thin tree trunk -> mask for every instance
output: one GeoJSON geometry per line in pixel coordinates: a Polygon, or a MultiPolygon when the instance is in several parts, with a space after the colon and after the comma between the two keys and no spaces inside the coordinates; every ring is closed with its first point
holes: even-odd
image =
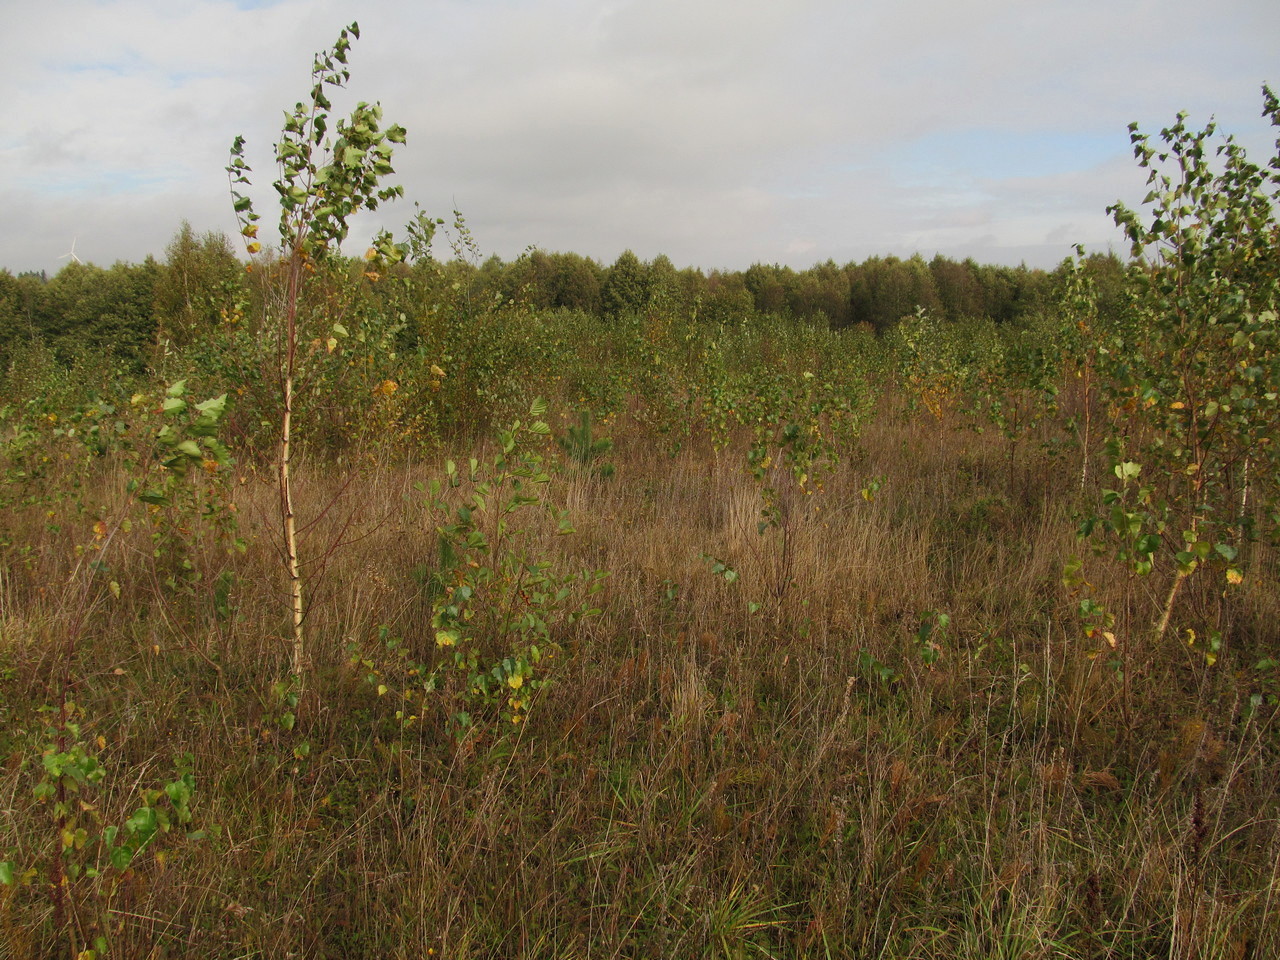
{"type": "Polygon", "coordinates": [[[1243,463],[1243,480],[1240,498],[1240,517],[1242,530],[1247,511],[1250,491],[1249,479],[1250,467],[1250,457],[1246,456],[1243,463]]]}
{"type": "Polygon", "coordinates": [[[298,554],[296,525],[291,490],[292,418],[294,399],[294,380],[297,344],[297,304],[301,265],[295,251],[290,266],[288,300],[286,304],[285,357],[283,376],[283,405],[279,481],[287,577],[289,581],[292,628],[292,672],[300,685],[304,676],[305,652],[303,625],[303,587],[298,554]]]}
{"type": "Polygon", "coordinates": [[[1084,392],[1083,401],[1084,423],[1081,445],[1082,459],[1080,479],[1080,493],[1084,494],[1088,480],[1091,436],[1091,366],[1087,358],[1084,370],[1084,392]]]}
{"type": "Polygon", "coordinates": [[[1177,593],[1186,575],[1180,572],[1175,575],[1165,602],[1161,616],[1156,627],[1153,639],[1157,642],[1163,639],[1169,625],[1177,593]]]}

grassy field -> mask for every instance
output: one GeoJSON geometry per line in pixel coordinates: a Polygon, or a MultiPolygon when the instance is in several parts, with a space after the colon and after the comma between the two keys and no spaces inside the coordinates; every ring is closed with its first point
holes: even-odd
{"type": "MultiPolygon", "coordinates": [[[[1077,253],[1052,274],[954,264],[946,304],[923,258],[708,275],[626,253],[608,270],[582,257],[486,259],[460,213],[451,230],[419,209],[402,244],[380,232],[362,259],[342,256],[348,216],[404,194],[384,181],[405,131],[363,101],[329,140],[327,87],[344,87],[355,23],[314,60],[310,100],[293,108],[277,143],[280,246],[260,240],[243,137],[234,141],[227,170],[248,267],[223,237],[179,232],[164,268],[68,264],[57,277],[0,275],[0,535],[0,942],[9,958],[860,958],[1260,960],[1280,955],[1280,336],[1280,156],[1256,166],[1233,141],[1178,120],[1155,139],[1130,126],[1135,158],[1152,188],[1138,209],[1108,207],[1130,243],[1130,261],[1077,253]],[[455,254],[447,264],[431,254],[437,226],[455,254]]],[[[1280,99],[1263,87],[1264,115],[1280,127],[1280,99]]]]}
{"type": "MultiPolygon", "coordinates": [[[[126,513],[128,469],[110,455],[97,460],[73,499],[10,505],[0,520],[6,546],[0,593],[0,848],[14,881],[0,887],[0,942],[12,958],[70,956],[104,937],[111,957],[559,957],[1263,958],[1280,954],[1280,759],[1274,673],[1246,669],[1274,651],[1280,604],[1274,555],[1258,545],[1246,580],[1231,593],[1189,581],[1179,608],[1229,625],[1211,657],[1178,624],[1162,640],[1092,628],[1078,613],[1082,586],[1063,586],[1064,562],[1079,552],[1079,467],[1029,455],[1012,466],[1005,440],[963,429],[952,414],[909,413],[889,395],[816,493],[786,495],[777,524],[760,534],[761,488],[745,468],[743,435],[719,451],[696,432],[677,454],[625,408],[597,428],[615,441],[606,479],[544,440],[543,504],[566,510],[576,532],[562,535],[551,512],[528,509],[521,550],[561,571],[606,571],[589,616],[552,618],[538,689],[518,722],[470,697],[447,673],[429,694],[407,664],[445,664],[433,627],[443,568],[430,487],[446,457],[305,459],[298,466],[299,514],[308,518],[310,671],[295,708],[277,682],[289,674],[288,613],[278,554],[276,486],[269,466],[242,460],[229,483],[243,554],[196,521],[175,521],[198,580],[187,590],[169,589],[153,524],[94,525],[126,513]],[[171,820],[121,870],[108,865],[104,826],[129,822],[141,801],[171,820]],[[105,776],[51,775],[48,761],[81,745],[105,776]],[[153,795],[189,770],[195,790],[153,795]]],[[[1163,600],[1116,562],[1092,560],[1087,595],[1135,623],[1152,623],[1163,600]]],[[[492,441],[453,451],[459,461],[493,456],[492,441]]],[[[571,411],[552,405],[554,433],[568,429],[571,411]]],[[[73,487],[54,464],[42,483],[73,487]]]]}

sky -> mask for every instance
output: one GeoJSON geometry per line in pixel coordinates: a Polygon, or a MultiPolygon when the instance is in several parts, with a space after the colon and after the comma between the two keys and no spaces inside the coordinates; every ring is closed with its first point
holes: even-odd
{"type": "Polygon", "coordinates": [[[1155,135],[1184,109],[1196,128],[1213,119],[1261,161],[1275,155],[1277,131],[1261,117],[1261,84],[1280,85],[1280,2],[1271,0],[570,0],[0,0],[0,268],[56,271],[74,257],[104,266],[163,253],[184,219],[197,231],[237,232],[224,168],[232,139],[245,135],[258,213],[275,230],[274,154],[285,110],[307,95],[312,57],[358,19],[349,87],[333,98],[335,116],[360,101],[381,102],[387,119],[409,130],[393,161],[407,200],[353,220],[348,252],[360,252],[376,229],[402,227],[418,204],[435,217],[460,209],[483,254],[512,259],[528,248],[577,252],[609,265],[626,248],[647,260],[664,253],[679,267],[742,269],[757,261],[803,268],[830,258],[841,264],[875,255],[972,257],[982,263],[1053,267],[1082,242],[1089,250],[1128,252],[1105,207],[1117,201],[1139,206],[1146,178],[1133,159],[1128,123],[1155,135]]]}

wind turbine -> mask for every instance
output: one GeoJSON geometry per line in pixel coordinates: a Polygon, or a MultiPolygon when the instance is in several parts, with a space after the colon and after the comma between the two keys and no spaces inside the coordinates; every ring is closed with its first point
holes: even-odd
{"type": "Polygon", "coordinates": [[[78,237],[73,237],[70,251],[58,258],[60,260],[69,258],[77,264],[82,264],[83,262],[78,257],[75,252],[75,247],[78,237]]]}

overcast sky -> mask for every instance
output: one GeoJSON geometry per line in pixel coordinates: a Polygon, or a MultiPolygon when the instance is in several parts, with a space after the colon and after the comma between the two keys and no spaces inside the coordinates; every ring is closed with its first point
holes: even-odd
{"type": "MultiPolygon", "coordinates": [[[[841,264],[876,254],[972,256],[980,262],[1053,266],[1077,243],[1125,251],[1104,207],[1119,199],[1137,205],[1145,191],[1127,139],[1130,120],[1154,134],[1184,109],[1199,127],[1213,115],[1260,160],[1273,153],[1276,132],[1261,119],[1261,84],[1280,85],[1280,3],[1275,0],[560,0],[263,0],[0,0],[0,267],[57,271],[68,252],[104,266],[162,252],[184,218],[197,230],[235,231],[224,169],[231,140],[244,133],[263,222],[275,225],[272,152],[285,109],[306,95],[313,53],[332,44],[341,27],[358,18],[362,35],[350,54],[351,84],[334,109],[377,99],[410,136],[394,157],[398,182],[434,216],[461,209],[483,251],[511,259],[528,247],[576,251],[609,264],[627,247],[646,260],[664,252],[679,266],[734,269],[760,262],[806,267],[831,257],[841,264]]],[[[350,249],[359,248],[378,225],[402,225],[414,211],[407,200],[354,223],[350,249]]]]}

